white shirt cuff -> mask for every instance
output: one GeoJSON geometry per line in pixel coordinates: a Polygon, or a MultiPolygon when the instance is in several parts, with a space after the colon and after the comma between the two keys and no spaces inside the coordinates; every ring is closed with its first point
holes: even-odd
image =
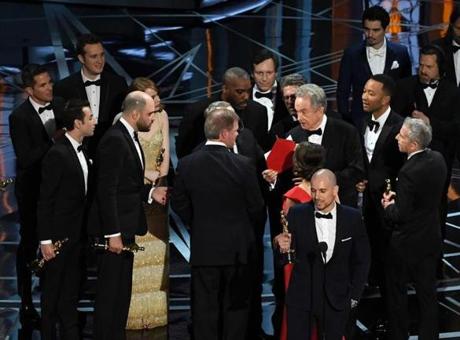
{"type": "Polygon", "coordinates": [[[106,235],[103,236],[106,238],[110,238],[114,237],[121,236],[121,233],[120,232],[118,233],[106,235]]]}
{"type": "Polygon", "coordinates": [[[42,245],[45,245],[52,244],[52,240],[44,240],[40,241],[41,246],[42,245]]]}
{"type": "Polygon", "coordinates": [[[148,197],[147,203],[150,204],[154,201],[153,200],[152,194],[155,188],[156,187],[152,185],[152,187],[149,192],[148,197]]]}

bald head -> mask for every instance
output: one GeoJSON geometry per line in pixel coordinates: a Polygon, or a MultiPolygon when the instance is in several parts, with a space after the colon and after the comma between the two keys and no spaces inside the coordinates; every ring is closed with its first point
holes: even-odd
{"type": "Polygon", "coordinates": [[[144,92],[140,91],[133,91],[128,94],[123,102],[122,107],[122,117],[137,131],[145,132],[149,130],[152,123],[154,119],[153,115],[155,108],[155,103],[151,96],[144,92]]]}
{"type": "Polygon", "coordinates": [[[312,196],[316,209],[326,213],[330,211],[334,208],[336,199],[338,198],[338,188],[335,174],[331,170],[327,169],[321,169],[314,173],[311,179],[311,190],[312,196]]]}

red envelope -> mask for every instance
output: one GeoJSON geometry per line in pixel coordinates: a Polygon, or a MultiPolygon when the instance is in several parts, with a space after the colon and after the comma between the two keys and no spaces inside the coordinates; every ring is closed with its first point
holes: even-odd
{"type": "Polygon", "coordinates": [[[272,169],[280,173],[292,168],[293,162],[293,155],[296,144],[294,141],[280,138],[277,138],[274,144],[270,153],[267,158],[267,168],[272,169]]]}

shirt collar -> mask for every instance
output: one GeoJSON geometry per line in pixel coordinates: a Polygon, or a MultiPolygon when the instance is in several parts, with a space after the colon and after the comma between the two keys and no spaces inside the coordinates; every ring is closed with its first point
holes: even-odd
{"type": "Polygon", "coordinates": [[[39,113],[39,108],[41,108],[49,105],[50,104],[49,102],[44,104],[44,105],[37,103],[33,98],[29,96],[29,100],[32,105],[37,113],[38,111],[39,113]]]}
{"type": "Polygon", "coordinates": [[[218,141],[215,141],[207,140],[205,144],[206,145],[212,145],[223,146],[227,148],[226,144],[222,142],[218,141]]]}
{"type": "Polygon", "coordinates": [[[78,154],[78,147],[82,144],[80,143],[74,139],[71,135],[66,132],[65,135],[70,142],[76,153],[77,152],[78,154]]]}
{"type": "Polygon", "coordinates": [[[135,131],[133,127],[122,117],[120,117],[119,121],[125,126],[128,131],[129,134],[134,141],[134,133],[135,131]]]}
{"type": "Polygon", "coordinates": [[[389,106],[385,112],[377,119],[376,118],[375,120],[373,115],[371,115],[371,120],[379,123],[381,128],[384,125],[391,111],[391,107],[389,106]]]}
{"type": "Polygon", "coordinates": [[[383,43],[381,47],[377,49],[371,46],[366,46],[367,49],[371,49],[376,52],[378,51],[379,52],[385,51],[387,46],[386,39],[387,38],[384,38],[383,43]]]}
{"type": "Polygon", "coordinates": [[[320,125],[318,128],[319,128],[323,131],[321,132],[324,133],[326,124],[327,123],[327,119],[328,119],[326,114],[324,114],[320,125]]]}
{"type": "Polygon", "coordinates": [[[418,150],[412,153],[408,154],[408,158],[407,158],[408,160],[413,157],[413,156],[417,154],[425,151],[427,149],[421,149],[423,150],[418,150]]]}
{"type": "Polygon", "coordinates": [[[87,81],[96,81],[100,79],[101,77],[101,75],[99,74],[93,79],[88,79],[90,78],[86,77],[83,71],[83,69],[81,69],[81,74],[83,82],[84,84],[87,81]]]}
{"type": "Polygon", "coordinates": [[[271,90],[266,91],[262,91],[258,88],[257,84],[254,84],[253,91],[253,95],[256,92],[265,93],[263,94],[268,93],[270,93],[271,92],[275,94],[277,89],[277,82],[275,79],[275,81],[271,89],[271,90]]]}
{"type": "MultiPolygon", "coordinates": [[[[336,215],[337,207],[337,203],[334,202],[334,207],[327,213],[331,213],[331,214],[334,218],[336,215]]],[[[322,211],[318,210],[315,207],[315,212],[318,212],[322,214],[328,214],[322,211]]]]}

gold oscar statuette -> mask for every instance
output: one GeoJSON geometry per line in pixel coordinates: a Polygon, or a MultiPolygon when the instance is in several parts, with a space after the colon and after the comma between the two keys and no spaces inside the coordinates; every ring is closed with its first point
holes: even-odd
{"type": "MultiPolygon", "coordinates": [[[[146,249],[142,246],[140,246],[136,243],[131,243],[133,244],[125,245],[122,250],[128,252],[135,253],[139,251],[143,251],[146,249]]],[[[107,250],[110,248],[109,247],[108,243],[94,243],[93,246],[96,250],[107,250]]]]}
{"type": "MultiPolygon", "coordinates": [[[[285,215],[284,211],[281,210],[280,214],[283,233],[289,233],[288,226],[288,222],[285,215]]],[[[290,249],[286,252],[287,262],[289,263],[293,263],[295,259],[295,251],[294,249],[290,249]]]]}
{"type": "MultiPolygon", "coordinates": [[[[39,274],[44,267],[46,263],[46,259],[40,258],[42,259],[37,259],[31,262],[30,267],[31,271],[36,274],[39,274]]],[[[53,243],[54,251],[55,251],[55,255],[58,256],[63,246],[68,240],[68,238],[66,238],[62,240],[58,240],[53,243]]]]}

